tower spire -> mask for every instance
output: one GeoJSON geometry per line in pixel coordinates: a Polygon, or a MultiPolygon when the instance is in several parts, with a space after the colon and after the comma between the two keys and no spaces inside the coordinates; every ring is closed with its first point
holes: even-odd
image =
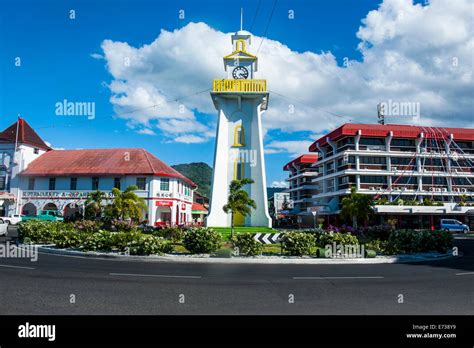
{"type": "Polygon", "coordinates": [[[244,30],[243,29],[243,8],[241,8],[241,12],[240,25],[240,31],[244,30]]]}

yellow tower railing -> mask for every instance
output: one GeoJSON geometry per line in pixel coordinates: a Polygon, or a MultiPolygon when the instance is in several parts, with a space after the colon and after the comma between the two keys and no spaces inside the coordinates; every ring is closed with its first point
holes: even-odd
{"type": "Polygon", "coordinates": [[[262,80],[252,79],[249,80],[239,79],[234,80],[230,79],[223,79],[219,80],[213,80],[213,92],[267,92],[267,87],[266,80],[262,80]]]}

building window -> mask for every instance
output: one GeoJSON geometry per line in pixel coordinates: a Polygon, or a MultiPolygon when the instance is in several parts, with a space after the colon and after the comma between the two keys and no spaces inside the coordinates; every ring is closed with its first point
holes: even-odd
{"type": "Polygon", "coordinates": [[[92,190],[98,190],[99,188],[99,177],[92,177],[92,190]]]}
{"type": "Polygon", "coordinates": [[[56,178],[49,178],[49,190],[55,190],[56,188],[56,178]]]}
{"type": "Polygon", "coordinates": [[[71,178],[70,181],[70,190],[77,190],[77,178],[71,178]]]}
{"type": "Polygon", "coordinates": [[[34,148],[34,154],[39,154],[39,149],[38,148],[34,148]]]}
{"type": "Polygon", "coordinates": [[[119,177],[115,177],[114,180],[114,188],[118,188],[117,189],[121,190],[121,178],[119,177]]]}
{"type": "Polygon", "coordinates": [[[360,182],[363,183],[369,183],[386,184],[387,182],[387,177],[383,176],[360,176],[360,182]]]}
{"type": "Polygon", "coordinates": [[[244,129],[242,125],[236,125],[234,129],[234,142],[233,146],[237,147],[244,146],[245,146],[244,137],[244,129]]]}
{"type": "Polygon", "coordinates": [[[28,190],[34,190],[35,184],[35,178],[29,178],[28,181],[28,190]]]}
{"type": "Polygon", "coordinates": [[[136,185],[138,188],[138,190],[146,190],[146,178],[144,177],[138,177],[136,180],[136,185]]]}
{"type": "Polygon", "coordinates": [[[163,191],[169,191],[169,179],[167,178],[161,178],[160,185],[160,190],[163,191]]]}
{"type": "Polygon", "coordinates": [[[382,138],[361,138],[359,143],[361,144],[359,145],[379,145],[377,146],[383,145],[385,144],[385,140],[382,138]]]}

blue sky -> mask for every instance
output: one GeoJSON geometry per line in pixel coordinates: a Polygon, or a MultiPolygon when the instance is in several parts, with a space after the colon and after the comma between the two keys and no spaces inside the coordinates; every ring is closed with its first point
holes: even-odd
{"type": "MultiPolygon", "coordinates": [[[[114,116],[117,110],[110,100],[112,93],[108,85],[117,78],[108,69],[106,60],[93,58],[91,54],[104,55],[103,41],[124,42],[131,47],[138,48],[151,43],[159,36],[161,28],[170,31],[185,27],[191,22],[203,22],[219,32],[229,33],[238,29],[240,8],[244,7],[244,29],[251,30],[257,36],[263,36],[273,5],[273,0],[262,0],[256,16],[259,0],[224,1],[41,1],[8,1],[1,2],[0,21],[0,128],[4,128],[15,121],[17,114],[21,114],[38,132],[43,138],[57,148],[144,147],[169,164],[203,161],[212,164],[215,138],[209,137],[206,141],[189,143],[176,142],[159,127],[153,129],[154,135],[138,134],[136,126],[114,116]],[[92,120],[77,116],[55,116],[55,104],[64,99],[71,101],[90,101],[96,104],[96,118],[92,120]],[[178,19],[179,9],[185,9],[185,19],[178,19]],[[21,57],[21,67],[15,67],[15,57],[21,57]],[[71,21],[68,13],[72,9],[77,17],[71,21]]],[[[309,50],[317,55],[330,52],[338,67],[342,69],[344,56],[354,62],[362,62],[362,51],[357,48],[362,39],[356,36],[362,20],[370,11],[379,9],[379,1],[359,0],[314,1],[306,0],[287,1],[278,0],[267,34],[269,43],[280,42],[299,55],[309,50]],[[288,12],[291,8],[295,13],[295,20],[288,21],[288,12]]],[[[274,122],[267,127],[265,144],[288,141],[296,143],[302,139],[309,141],[326,130],[346,120],[342,118],[315,129],[294,128],[289,130],[284,123],[274,122]]],[[[279,149],[266,155],[267,183],[283,180],[286,176],[281,168],[296,152],[279,149]]],[[[181,101],[193,111],[197,121],[214,129],[215,114],[202,111],[181,101]]],[[[160,85],[160,93],[170,99],[182,96],[167,93],[167,85],[160,85]]],[[[208,93],[203,93],[201,103],[212,104],[208,93]]],[[[198,84],[195,90],[205,89],[211,86],[210,79],[207,83],[198,84]]],[[[301,92],[296,89],[289,94],[297,99],[301,92]]],[[[297,114],[292,122],[297,123],[302,117],[297,114]]],[[[218,60],[214,64],[221,69],[222,61],[218,60]]],[[[329,105],[321,105],[326,110],[333,111],[329,105]]],[[[335,112],[347,113],[344,109],[336,108],[335,112]]],[[[354,107],[354,118],[361,111],[354,107]]],[[[196,61],[196,72],[198,75],[200,62],[196,61]]],[[[314,90],[315,99],[320,91],[314,90]]],[[[272,95],[269,108],[272,109],[272,95]]],[[[176,83],[186,83],[177,79],[176,83]]],[[[283,68],[281,74],[287,74],[283,68]]]]}

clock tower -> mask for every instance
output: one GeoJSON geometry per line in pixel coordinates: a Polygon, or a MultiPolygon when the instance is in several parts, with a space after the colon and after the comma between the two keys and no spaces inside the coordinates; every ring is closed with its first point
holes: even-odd
{"type": "Polygon", "coordinates": [[[266,80],[254,78],[258,68],[258,58],[247,51],[251,44],[251,34],[242,29],[231,36],[233,52],[223,58],[226,78],[214,80],[211,95],[214,105],[218,112],[217,132],[214,159],[210,211],[207,221],[207,226],[214,227],[231,227],[231,215],[224,212],[223,207],[227,202],[230,181],[237,179],[250,178],[255,182],[244,187],[256,204],[257,208],[252,210],[250,215],[245,217],[239,214],[234,214],[234,226],[258,226],[271,227],[271,220],[268,211],[262,129],[261,122],[263,113],[267,108],[269,96],[266,80]]]}

